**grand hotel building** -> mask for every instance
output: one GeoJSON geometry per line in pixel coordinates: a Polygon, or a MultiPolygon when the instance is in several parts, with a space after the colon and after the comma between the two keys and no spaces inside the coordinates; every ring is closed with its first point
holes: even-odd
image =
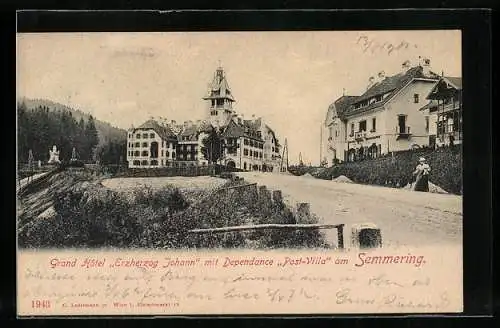
{"type": "Polygon", "coordinates": [[[178,124],[174,121],[166,122],[161,122],[151,119],[139,126],[128,130],[127,160],[129,168],[149,168],[172,167],[201,166],[208,165],[208,161],[201,152],[203,139],[215,128],[223,140],[223,155],[220,162],[225,165],[249,171],[278,171],[283,165],[280,154],[281,146],[274,131],[265,123],[262,117],[245,120],[242,115],[238,115],[233,107],[235,101],[223,69],[219,66],[215,73],[207,95],[203,98],[207,105],[207,115],[204,120],[186,121],[182,124],[178,124]]]}

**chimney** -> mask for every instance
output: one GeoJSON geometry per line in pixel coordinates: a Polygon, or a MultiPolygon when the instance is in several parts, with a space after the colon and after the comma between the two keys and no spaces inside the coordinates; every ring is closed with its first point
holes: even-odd
{"type": "Polygon", "coordinates": [[[422,72],[424,76],[429,76],[430,74],[430,59],[423,57],[419,57],[420,61],[419,65],[422,67],[422,72]]]}
{"type": "Polygon", "coordinates": [[[385,75],[385,71],[381,71],[378,73],[378,77],[379,81],[380,81],[384,80],[386,76],[385,75]]]}
{"type": "Polygon", "coordinates": [[[183,126],[186,127],[188,126],[188,121],[184,121],[183,126]]]}
{"type": "Polygon", "coordinates": [[[368,81],[367,91],[371,86],[373,86],[375,82],[375,77],[371,76],[368,81]]]}
{"type": "Polygon", "coordinates": [[[407,70],[408,72],[408,68],[409,70],[411,66],[411,62],[409,60],[405,60],[407,61],[403,62],[402,67],[402,73],[406,73],[407,70]]]}
{"type": "Polygon", "coordinates": [[[171,124],[172,126],[176,125],[176,121],[175,120],[171,120],[171,124]]]}

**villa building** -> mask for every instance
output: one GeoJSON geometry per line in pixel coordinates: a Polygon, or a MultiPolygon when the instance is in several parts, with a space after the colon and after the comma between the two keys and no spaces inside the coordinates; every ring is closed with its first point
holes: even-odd
{"type": "Polygon", "coordinates": [[[329,165],[339,161],[353,161],[368,158],[374,158],[382,154],[429,145],[429,125],[421,108],[429,92],[433,89],[440,77],[430,70],[430,60],[424,58],[419,61],[418,65],[412,67],[409,61],[403,62],[400,73],[387,77],[383,71],[378,73],[376,77],[370,77],[366,91],[361,96],[342,96],[329,106],[324,125],[328,137],[325,151],[329,165]]]}
{"type": "Polygon", "coordinates": [[[462,81],[461,77],[441,77],[440,79],[428,94],[427,99],[430,100],[428,104],[421,108],[431,127],[429,131],[429,144],[431,147],[444,145],[457,144],[461,144],[463,139],[462,128],[462,81]]]}

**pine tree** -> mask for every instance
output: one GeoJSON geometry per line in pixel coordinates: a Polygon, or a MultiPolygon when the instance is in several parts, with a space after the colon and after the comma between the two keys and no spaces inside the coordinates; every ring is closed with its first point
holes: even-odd
{"type": "Polygon", "coordinates": [[[17,136],[18,158],[18,162],[23,163],[27,161],[27,153],[29,148],[28,139],[29,135],[28,134],[29,130],[28,129],[28,124],[29,114],[25,102],[18,105],[18,109],[17,113],[18,117],[17,122],[18,129],[17,130],[17,136]]]}
{"type": "Polygon", "coordinates": [[[95,124],[94,119],[92,115],[90,115],[86,125],[85,128],[86,148],[86,152],[89,160],[93,158],[95,148],[99,142],[98,132],[97,131],[95,124]]]}

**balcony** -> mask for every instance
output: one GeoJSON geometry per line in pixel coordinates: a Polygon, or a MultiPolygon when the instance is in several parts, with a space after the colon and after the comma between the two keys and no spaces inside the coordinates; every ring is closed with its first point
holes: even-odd
{"type": "Polygon", "coordinates": [[[366,139],[366,131],[359,131],[354,133],[354,139],[357,141],[361,141],[366,139]]]}
{"type": "Polygon", "coordinates": [[[405,126],[396,126],[396,134],[397,136],[396,140],[403,139],[410,139],[411,135],[411,130],[409,126],[403,127],[405,126]]]}

